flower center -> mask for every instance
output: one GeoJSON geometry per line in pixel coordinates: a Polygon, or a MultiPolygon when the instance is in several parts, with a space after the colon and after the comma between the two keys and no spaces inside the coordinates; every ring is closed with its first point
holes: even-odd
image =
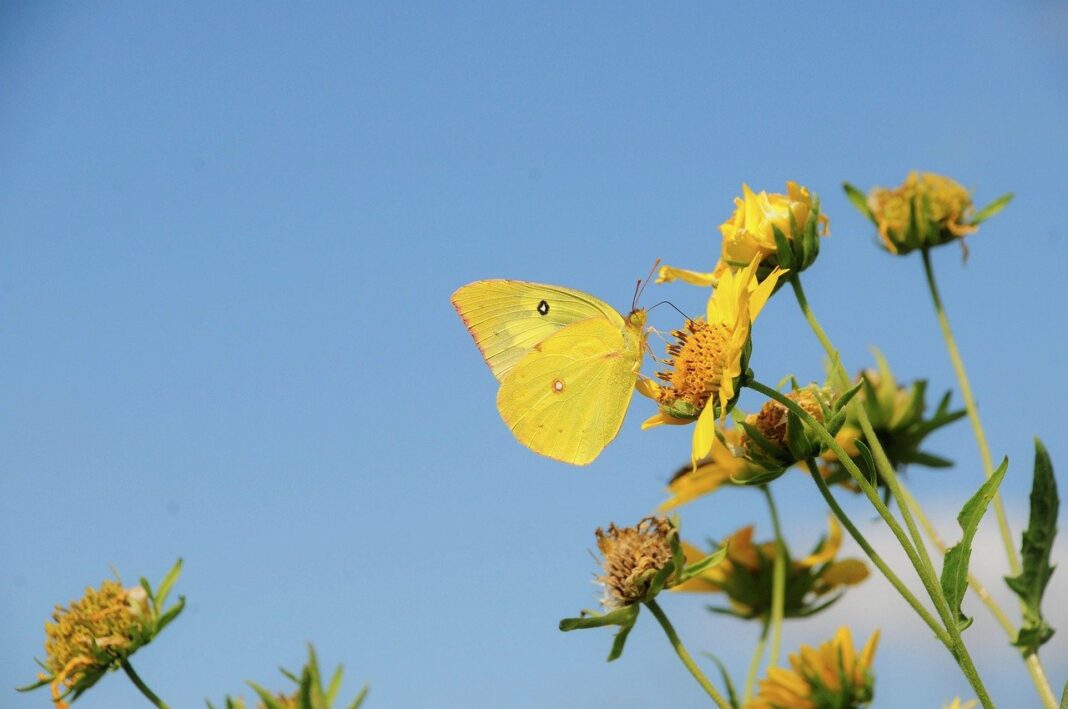
{"type": "Polygon", "coordinates": [[[658,404],[670,405],[680,399],[691,405],[698,411],[703,410],[709,399],[718,392],[730,339],[730,330],[722,324],[711,325],[703,320],[688,320],[685,330],[677,330],[672,333],[678,342],[667,346],[667,352],[672,357],[665,362],[673,369],[669,372],[658,372],[657,377],[671,385],[661,390],[658,404]]]}
{"type": "Polygon", "coordinates": [[[606,530],[596,529],[597,545],[603,556],[602,566],[604,573],[597,578],[605,587],[604,606],[611,608],[620,607],[640,601],[648,590],[652,577],[672,560],[672,552],[669,536],[673,529],[666,519],[651,517],[644,519],[634,527],[619,528],[612,524],[606,530]]]}

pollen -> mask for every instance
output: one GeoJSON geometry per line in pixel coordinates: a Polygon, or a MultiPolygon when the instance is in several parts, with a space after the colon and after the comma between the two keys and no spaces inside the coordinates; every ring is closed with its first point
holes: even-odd
{"type": "Polygon", "coordinates": [[[618,608],[642,601],[649,590],[653,577],[672,560],[671,535],[676,532],[665,518],[647,517],[634,526],[621,528],[611,523],[607,530],[597,528],[596,535],[598,548],[603,556],[602,564],[603,574],[597,578],[604,587],[603,605],[607,608],[618,608]]]}
{"type": "Polygon", "coordinates": [[[657,377],[670,385],[660,390],[658,403],[668,405],[681,399],[699,411],[703,409],[711,397],[718,393],[730,341],[730,330],[724,325],[712,325],[702,320],[688,320],[685,329],[671,332],[677,342],[668,345],[667,352],[670,356],[665,362],[672,370],[664,372],[657,372],[657,377]]]}

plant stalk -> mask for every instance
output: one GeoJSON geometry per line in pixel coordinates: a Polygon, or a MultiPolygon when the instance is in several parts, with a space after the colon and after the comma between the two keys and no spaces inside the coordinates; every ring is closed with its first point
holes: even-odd
{"type": "Polygon", "coordinates": [[[727,701],[716,689],[700,669],[682,643],[672,625],[655,600],[655,599],[644,602],[646,606],[657,619],[664,630],[667,637],[683,664],[720,709],[733,709],[727,701]]]}

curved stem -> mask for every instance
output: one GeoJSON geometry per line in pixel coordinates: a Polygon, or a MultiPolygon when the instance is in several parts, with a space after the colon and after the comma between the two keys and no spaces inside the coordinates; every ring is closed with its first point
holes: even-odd
{"type": "MultiPolygon", "coordinates": [[[[923,249],[922,253],[926,279],[942,333],[958,382],[964,403],[979,449],[986,479],[990,479],[994,472],[993,461],[962,359],[957,346],[938,290],[928,249],[923,249]]],[[[993,503],[1000,533],[1012,575],[1016,576],[1021,573],[1020,561],[1017,555],[1007,517],[1000,494],[996,491],[993,499],[993,503]]]]}
{"type": "Polygon", "coordinates": [[[924,621],[936,636],[946,645],[950,645],[948,635],[938,622],[891,569],[871,545],[840,506],[822,477],[814,460],[809,459],[807,463],[812,476],[821,494],[837,518],[883,575],[924,621]]]}
{"type": "Polygon", "coordinates": [[[923,564],[895,519],[872,486],[826,428],[799,405],[776,390],[755,380],[749,380],[747,386],[779,402],[812,428],[827,447],[833,451],[885,521],[908,555],[937,611],[948,634],[950,642],[947,646],[971,685],[980,701],[986,709],[990,709],[994,706],[977,671],[960,634],[956,619],[950,611],[943,592],[930,564],[923,564]]]}
{"type": "Polygon", "coordinates": [[[782,532],[776,507],[770,489],[769,485],[762,485],[761,489],[767,501],[774,530],[776,546],[776,554],[773,567],[772,603],[770,615],[771,641],[768,668],[776,667],[779,661],[784,615],[787,548],[782,532]]]}
{"type": "Polygon", "coordinates": [[[702,672],[681,642],[667,617],[654,599],[644,602],[652,614],[656,617],[680,659],[692,675],[720,709],[732,709],[730,705],[702,672]]]}
{"type": "Polygon", "coordinates": [[[169,709],[168,705],[159,698],[144,682],[135,671],[129,661],[125,659],[121,663],[121,667],[132,682],[152,704],[160,709],[169,709]]]}
{"type": "MultiPolygon", "coordinates": [[[[985,605],[1012,642],[1017,638],[1018,630],[1010,619],[986,588],[976,577],[969,573],[967,578],[969,586],[985,605]]],[[[1057,709],[1058,704],[1050,683],[1037,653],[1032,653],[1023,659],[1045,709],[1057,709]]],[[[942,554],[946,553],[947,547],[918,503],[906,487],[902,484],[902,490],[908,503],[912,508],[917,518],[934,545],[942,554]]]]}
{"type": "Polygon", "coordinates": [[[762,628],[760,636],[754,650],[747,673],[743,694],[743,705],[748,703],[752,697],[756,679],[764,652],[767,640],[769,629],[769,622],[762,622],[762,628]]]}

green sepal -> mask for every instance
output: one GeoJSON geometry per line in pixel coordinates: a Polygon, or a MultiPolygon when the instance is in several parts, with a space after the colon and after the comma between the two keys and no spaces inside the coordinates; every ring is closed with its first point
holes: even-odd
{"type": "Polygon", "coordinates": [[[963,532],[961,541],[946,552],[940,580],[943,591],[950,609],[957,621],[959,629],[963,630],[971,624],[972,620],[964,615],[961,609],[961,604],[968,585],[968,570],[970,559],[972,542],[980,521],[1006,473],[1008,462],[1007,457],[993,474],[965,504],[957,518],[963,532]]]}
{"type": "Polygon", "coordinates": [[[842,411],[848,403],[853,399],[864,385],[865,379],[860,380],[856,383],[838,397],[833,404],[834,411],[842,411]]]}
{"type": "Polygon", "coordinates": [[[1041,603],[1044,592],[1055,567],[1049,563],[1056,532],[1056,522],[1059,509],[1059,500],[1052,464],[1047,450],[1040,440],[1035,438],[1035,457],[1028,527],[1022,535],[1021,553],[1022,569],[1019,575],[1005,579],[1010,589],[1022,600],[1024,608],[1024,623],[1014,644],[1021,649],[1025,656],[1034,652],[1052,637],[1054,631],[1045,620],[1041,611],[1041,603]]]}
{"type": "Polygon", "coordinates": [[[267,709],[284,709],[277,699],[276,696],[256,683],[249,681],[247,683],[257,695],[267,709]]]}
{"type": "Polygon", "coordinates": [[[793,613],[791,617],[798,618],[810,617],[828,608],[839,601],[844,595],[844,591],[839,593],[823,603],[813,606],[806,607],[793,613]]]}
{"type": "Polygon", "coordinates": [[[738,699],[734,684],[723,662],[715,655],[706,651],[702,651],[701,654],[713,661],[717,665],[724,683],[728,696],[728,700],[731,707],[736,709],[741,706],[738,699]]]}
{"type": "Polygon", "coordinates": [[[183,564],[183,560],[179,557],[161,582],[158,589],[153,597],[157,607],[157,612],[162,609],[166,602],[167,597],[178,578],[181,572],[183,564]]]}
{"type": "Polygon", "coordinates": [[[643,596],[642,601],[654,599],[664,588],[676,569],[675,562],[671,561],[653,575],[648,588],[643,596]]]}
{"type": "Polygon", "coordinates": [[[795,254],[788,239],[778,226],[771,224],[777,249],[777,259],[781,267],[788,269],[794,269],[795,265],[795,254]]]}
{"type": "Polygon", "coordinates": [[[1006,193],[993,201],[987,205],[977,213],[970,223],[973,226],[977,226],[983,222],[999,213],[1011,202],[1014,197],[1014,193],[1006,193]]]}
{"type": "MultiPolygon", "coordinates": [[[[812,206],[804,224],[800,241],[802,254],[801,261],[801,270],[805,269],[815,261],[819,253],[818,218],[820,206],[818,198],[814,197],[812,206]]],[[[790,214],[791,224],[794,219],[792,210],[790,214]]]]}
{"type": "Polygon", "coordinates": [[[786,440],[787,446],[793,458],[793,461],[805,460],[819,450],[817,445],[813,451],[814,447],[806,435],[805,428],[800,419],[793,411],[787,410],[786,440]]]}
{"type": "Polygon", "coordinates": [[[339,665],[331,677],[325,692],[325,699],[328,705],[332,706],[340,689],[343,676],[343,666],[339,665]]]}
{"type": "Polygon", "coordinates": [[[909,464],[917,464],[933,468],[945,468],[952,467],[954,464],[952,460],[926,452],[918,451],[901,460],[901,462],[909,464]]]}
{"type": "Polygon", "coordinates": [[[783,451],[777,445],[770,441],[754,426],[741,420],[739,424],[743,429],[750,440],[756,443],[767,455],[776,460],[781,459],[783,451]]]}
{"type": "Polygon", "coordinates": [[[865,441],[859,438],[854,441],[854,442],[867,468],[867,473],[869,477],[869,481],[872,487],[877,487],[879,478],[872,454],[865,441]]]}
{"type": "Polygon", "coordinates": [[[606,659],[607,662],[611,662],[621,657],[624,649],[627,638],[634,626],[633,623],[629,625],[621,626],[614,637],[610,652],[606,659]]]}
{"type": "Polygon", "coordinates": [[[672,585],[677,584],[686,566],[685,559],[685,553],[680,542],[678,533],[679,519],[677,515],[672,515],[669,519],[672,529],[669,539],[669,543],[672,553],[672,565],[675,572],[675,580],[672,585]]]}
{"type": "Polygon", "coordinates": [[[185,596],[179,596],[178,602],[162,614],[156,622],[155,633],[158,634],[178,616],[184,609],[186,604],[186,600],[185,596]]]}
{"type": "Polygon", "coordinates": [[[847,420],[847,412],[844,410],[840,410],[832,417],[829,420],[825,427],[829,434],[833,437],[839,433],[847,420]]]}
{"type": "Polygon", "coordinates": [[[787,467],[780,466],[773,469],[753,475],[747,478],[739,478],[731,476],[731,481],[739,485],[748,486],[752,486],[765,485],[777,479],[786,473],[787,467]]]}
{"type": "Polygon", "coordinates": [[[684,567],[677,577],[676,585],[683,583],[699,575],[708,569],[718,565],[726,558],[728,549],[725,544],[722,548],[698,561],[684,567]]]}
{"type": "Polygon", "coordinates": [[[873,214],[870,209],[867,202],[867,196],[857,188],[848,182],[843,182],[843,188],[849,200],[853,205],[857,209],[872,222],[876,221],[873,214]]]}
{"type": "Polygon", "coordinates": [[[368,696],[370,689],[370,684],[365,684],[349,706],[348,709],[359,709],[368,696]]]}

